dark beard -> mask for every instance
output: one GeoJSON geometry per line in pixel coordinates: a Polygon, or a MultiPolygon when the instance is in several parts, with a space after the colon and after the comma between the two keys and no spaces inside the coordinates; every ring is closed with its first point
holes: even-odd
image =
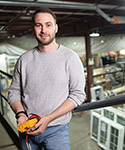
{"type": "Polygon", "coordinates": [[[35,36],[37,41],[38,41],[39,44],[44,45],[48,45],[54,41],[55,37],[55,35],[53,38],[46,42],[40,40],[35,36]]]}

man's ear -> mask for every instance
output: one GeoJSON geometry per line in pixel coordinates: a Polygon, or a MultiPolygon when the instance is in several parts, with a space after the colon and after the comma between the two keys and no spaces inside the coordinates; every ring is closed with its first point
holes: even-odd
{"type": "Polygon", "coordinates": [[[59,32],[58,31],[58,25],[56,23],[55,33],[59,32]]]}

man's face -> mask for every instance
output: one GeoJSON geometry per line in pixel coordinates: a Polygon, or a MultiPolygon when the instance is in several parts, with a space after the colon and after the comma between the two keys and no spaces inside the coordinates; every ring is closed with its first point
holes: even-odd
{"type": "Polygon", "coordinates": [[[57,24],[56,24],[54,19],[51,14],[47,13],[39,13],[35,15],[34,22],[34,28],[35,36],[39,44],[45,45],[49,45],[55,38],[55,35],[57,31],[57,24]]]}

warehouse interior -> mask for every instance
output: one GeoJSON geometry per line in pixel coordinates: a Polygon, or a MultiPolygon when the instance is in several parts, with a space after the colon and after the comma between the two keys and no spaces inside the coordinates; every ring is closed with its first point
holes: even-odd
{"type": "MultiPolygon", "coordinates": [[[[0,103],[1,101],[0,110],[1,120],[0,126],[0,130],[2,138],[0,141],[0,149],[3,150],[11,150],[9,149],[17,150],[19,149],[17,139],[16,140],[12,137],[18,137],[18,133],[16,127],[16,120],[14,114],[6,101],[8,89],[11,82],[14,69],[17,59],[26,51],[36,46],[37,42],[34,37],[32,26],[32,15],[34,11],[42,7],[48,7],[53,10],[57,17],[57,22],[59,29],[56,38],[57,43],[61,44],[71,49],[77,53],[83,63],[86,81],[86,85],[85,90],[87,95],[84,103],[93,103],[114,98],[114,102],[120,95],[125,103],[125,0],[59,0],[47,0],[49,1],[41,0],[0,0],[0,103]],[[9,126],[5,128],[6,122],[9,126]],[[8,131],[12,130],[12,132],[8,131]]],[[[120,102],[116,105],[110,105],[107,107],[101,107],[98,109],[91,109],[84,111],[77,112],[73,111],[73,116],[70,123],[70,130],[71,150],[125,150],[125,104],[120,102]]]]}

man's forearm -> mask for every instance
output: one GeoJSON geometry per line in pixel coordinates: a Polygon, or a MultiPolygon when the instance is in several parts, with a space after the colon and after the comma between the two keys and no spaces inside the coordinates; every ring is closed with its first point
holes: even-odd
{"type": "Polygon", "coordinates": [[[16,100],[18,101],[13,102],[11,105],[12,110],[16,113],[15,114],[19,112],[20,111],[24,111],[23,105],[22,104],[20,100],[16,100]]]}
{"type": "Polygon", "coordinates": [[[67,99],[63,104],[50,114],[47,116],[50,121],[50,122],[55,119],[69,112],[75,108],[75,106],[73,102],[71,100],[67,99]]]}

